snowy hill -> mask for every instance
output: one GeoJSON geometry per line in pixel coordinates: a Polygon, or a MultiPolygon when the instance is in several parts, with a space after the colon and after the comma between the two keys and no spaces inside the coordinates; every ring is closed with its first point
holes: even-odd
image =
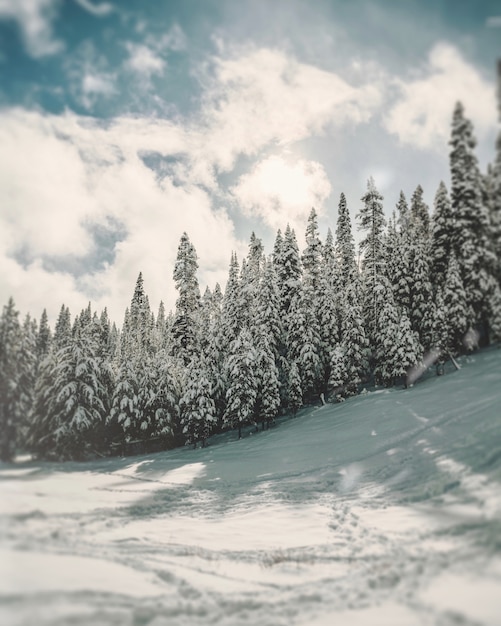
{"type": "Polygon", "coordinates": [[[213,439],[208,449],[183,449],[146,456],[81,464],[22,463],[0,466],[1,515],[0,586],[0,624],[112,624],[164,626],[187,624],[332,625],[501,624],[501,350],[493,348],[462,360],[462,370],[421,382],[410,390],[381,389],[338,404],[304,410],[296,419],[283,419],[275,429],[236,440],[234,432],[213,439]]]}

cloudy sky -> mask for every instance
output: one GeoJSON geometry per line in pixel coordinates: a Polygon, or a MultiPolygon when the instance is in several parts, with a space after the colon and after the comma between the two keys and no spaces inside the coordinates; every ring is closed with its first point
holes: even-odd
{"type": "Polygon", "coordinates": [[[181,233],[187,231],[199,254],[201,287],[225,284],[231,251],[244,255],[252,229],[270,252],[276,229],[292,223],[303,246],[305,221],[312,205],[319,211],[322,234],[336,224],[339,193],[345,192],[353,220],[370,174],[385,197],[385,210],[390,216],[401,189],[409,196],[420,183],[430,204],[441,178],[448,184],[448,138],[454,101],[461,99],[475,127],[482,167],[493,159],[496,132],[495,65],[501,54],[501,1],[452,0],[157,0],[0,0],[0,304],[12,295],[21,312],[39,316],[45,306],[53,320],[63,301],[75,315],[90,299],[98,309],[107,305],[113,319],[120,323],[140,270],[154,310],[162,298],[169,309],[174,306],[173,265],[181,233]]]}

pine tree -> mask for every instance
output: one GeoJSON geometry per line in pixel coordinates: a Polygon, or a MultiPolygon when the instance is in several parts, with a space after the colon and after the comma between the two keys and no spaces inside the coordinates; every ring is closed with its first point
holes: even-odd
{"type": "Polygon", "coordinates": [[[199,341],[198,315],[200,307],[200,294],[197,276],[198,263],[196,251],[187,234],[183,233],[179,246],[173,276],[179,295],[176,305],[176,312],[172,331],[174,342],[174,353],[183,358],[185,365],[196,355],[198,355],[200,350],[199,341]]]}
{"type": "Polygon", "coordinates": [[[100,426],[104,417],[103,392],[99,368],[92,343],[81,328],[77,326],[75,335],[70,343],[60,349],[53,357],[53,368],[51,372],[44,371],[41,380],[47,386],[37,385],[35,403],[36,417],[33,430],[30,434],[30,446],[32,451],[43,458],[80,459],[84,457],[89,444],[94,444],[93,431],[100,426]]]}
{"type": "Polygon", "coordinates": [[[287,337],[288,359],[297,363],[300,374],[303,397],[310,398],[320,392],[322,371],[319,351],[320,339],[318,333],[318,325],[308,297],[308,293],[300,292],[295,297],[290,306],[287,337]]]}
{"type": "Polygon", "coordinates": [[[397,339],[399,328],[399,313],[394,301],[392,290],[388,280],[381,275],[376,281],[375,296],[376,304],[379,313],[377,321],[377,326],[374,336],[374,350],[373,354],[374,362],[374,376],[377,384],[393,385],[395,375],[395,366],[396,352],[398,345],[397,339]]]}
{"type": "Polygon", "coordinates": [[[452,248],[452,243],[455,236],[455,227],[451,204],[445,184],[441,181],[435,196],[434,210],[431,227],[430,256],[430,270],[433,277],[433,281],[436,288],[442,288],[445,282],[448,263],[452,248]]]}
{"type": "Polygon", "coordinates": [[[301,380],[298,367],[295,361],[292,361],[289,369],[288,384],[288,405],[294,416],[295,416],[298,410],[303,405],[302,395],[301,380]]]}
{"type": "Polygon", "coordinates": [[[274,244],[273,253],[273,263],[275,264],[275,268],[278,274],[278,268],[281,262],[282,249],[283,245],[283,237],[280,229],[278,229],[275,240],[274,244]]]}
{"type": "Polygon", "coordinates": [[[257,301],[259,287],[264,269],[264,258],[262,241],[252,231],[249,244],[249,250],[246,262],[243,266],[241,280],[242,316],[245,321],[245,325],[249,325],[254,318],[257,301]]]}
{"type": "MultiPolygon", "coordinates": [[[[428,345],[430,340],[431,332],[432,315],[430,315],[430,310],[433,311],[433,294],[426,243],[415,233],[413,244],[411,244],[409,252],[410,260],[409,264],[412,269],[412,280],[409,280],[410,288],[409,301],[410,299],[409,314],[410,321],[413,330],[417,332],[422,345],[428,345]]],[[[413,234],[414,230],[410,232],[413,234]]]]}
{"type": "Polygon", "coordinates": [[[302,267],[295,232],[287,225],[284,235],[278,267],[277,274],[281,300],[281,308],[284,318],[287,316],[293,299],[299,292],[301,287],[302,267]]]}
{"type": "Polygon", "coordinates": [[[423,354],[418,334],[412,329],[410,321],[405,311],[403,311],[400,316],[397,334],[394,347],[394,354],[392,357],[392,373],[393,379],[405,378],[405,386],[408,386],[408,378],[410,371],[421,363],[423,354]]]}
{"type": "Polygon", "coordinates": [[[420,184],[418,185],[411,198],[410,220],[414,234],[426,242],[429,236],[430,228],[430,220],[429,209],[423,198],[423,190],[420,184]]]}
{"type": "Polygon", "coordinates": [[[455,227],[452,243],[458,262],[465,289],[470,318],[469,325],[481,326],[484,333],[488,333],[488,303],[494,287],[494,276],[496,261],[490,236],[490,223],[488,209],[484,201],[483,188],[483,181],[474,152],[476,141],[473,135],[473,125],[464,115],[464,109],[461,103],[457,103],[454,111],[450,144],[451,146],[450,161],[452,185],[451,190],[451,200],[455,227]]]}
{"type": "Polygon", "coordinates": [[[409,230],[397,231],[397,219],[394,212],[392,217],[388,222],[388,226],[385,241],[385,251],[386,255],[385,268],[385,275],[391,283],[396,304],[401,308],[410,309],[410,295],[412,278],[412,274],[409,267],[409,259],[410,255],[409,246],[409,230]]]}
{"type": "Polygon", "coordinates": [[[352,286],[346,291],[341,324],[341,333],[342,341],[341,345],[345,361],[346,376],[345,385],[345,395],[353,395],[357,393],[358,387],[365,377],[368,371],[368,356],[369,342],[366,336],[363,320],[362,308],[359,301],[356,286],[352,286]]]}
{"type": "Polygon", "coordinates": [[[212,428],[216,421],[216,410],[214,401],[212,397],[212,393],[210,377],[204,362],[193,360],[188,367],[186,388],[180,402],[181,416],[181,424],[188,443],[192,444],[196,449],[197,442],[201,442],[201,446],[205,448],[205,443],[210,434],[212,428]]]}
{"type": "Polygon", "coordinates": [[[268,428],[271,422],[277,414],[280,406],[280,392],[279,373],[270,343],[269,336],[265,329],[261,328],[261,333],[257,342],[256,351],[256,379],[257,385],[256,402],[254,411],[264,430],[265,426],[268,428]]]}
{"type": "Polygon", "coordinates": [[[126,310],[122,332],[121,350],[122,358],[134,357],[137,353],[142,351],[146,354],[151,355],[153,348],[153,329],[151,313],[148,296],[145,293],[142,273],[140,272],[137,279],[129,310],[126,310]]]}
{"type": "Polygon", "coordinates": [[[37,362],[40,363],[47,355],[51,347],[52,339],[52,334],[48,322],[48,318],[47,314],[46,309],[44,309],[41,316],[40,321],[38,332],[36,340],[37,362]]]}
{"type": "Polygon", "coordinates": [[[153,339],[154,351],[156,352],[167,347],[167,331],[166,324],[167,326],[165,308],[163,301],[160,301],[159,307],[156,320],[155,325],[153,332],[153,339]]]}
{"type": "Polygon", "coordinates": [[[169,366],[170,364],[169,357],[162,350],[148,358],[143,358],[138,365],[138,381],[137,404],[138,411],[135,423],[136,427],[135,438],[146,441],[158,437],[169,440],[174,431],[178,412],[177,408],[178,402],[175,392],[175,386],[169,366]]]}
{"type": "Polygon", "coordinates": [[[385,260],[384,241],[384,233],[385,221],[382,202],[383,198],[377,190],[371,176],[367,185],[367,191],[362,198],[364,205],[359,214],[359,229],[367,233],[360,243],[360,249],[363,255],[362,268],[364,283],[364,314],[366,327],[369,337],[373,338],[379,323],[378,319],[379,313],[377,303],[376,289],[379,278],[385,274],[384,264],[385,260]]]}
{"type": "Polygon", "coordinates": [[[321,281],[319,294],[317,300],[320,343],[319,348],[322,365],[324,388],[327,383],[330,373],[330,356],[333,346],[339,342],[340,338],[341,298],[342,283],[338,261],[336,257],[332,233],[329,228],[323,249],[321,281]]]}
{"type": "Polygon", "coordinates": [[[467,296],[460,273],[459,265],[453,252],[450,258],[446,276],[446,280],[443,291],[443,300],[447,332],[442,335],[443,339],[442,342],[446,352],[452,355],[456,355],[464,350],[464,338],[469,326],[469,321],[471,317],[468,310],[467,296]]]}
{"type": "Polygon", "coordinates": [[[0,461],[11,461],[15,455],[16,449],[18,424],[16,406],[18,402],[18,387],[21,372],[19,358],[21,339],[21,331],[18,318],[19,313],[15,308],[12,297],[4,307],[0,319],[0,461]]]}
{"type": "Polygon", "coordinates": [[[341,192],[338,210],[338,216],[336,232],[336,253],[339,260],[339,265],[341,277],[341,285],[345,288],[354,283],[358,278],[358,269],[356,263],[354,238],[352,232],[351,222],[349,212],[347,208],[345,195],[341,192]]]}
{"type": "Polygon", "coordinates": [[[220,331],[221,338],[220,339],[222,348],[226,351],[231,343],[236,339],[243,328],[243,321],[241,318],[240,295],[239,267],[236,253],[233,252],[231,256],[228,279],[222,302],[222,309],[220,331]]]}
{"type": "Polygon", "coordinates": [[[319,235],[317,215],[315,209],[312,207],[308,220],[305,237],[307,246],[302,255],[303,277],[303,281],[304,287],[310,289],[315,300],[321,288],[322,258],[322,244],[319,235]]]}
{"type": "Polygon", "coordinates": [[[139,433],[139,425],[142,418],[139,401],[139,374],[136,359],[128,358],[121,359],[121,362],[116,377],[116,381],[113,394],[111,401],[111,409],[109,415],[106,420],[111,438],[117,442],[124,441],[128,441],[136,439],[139,433]]]}
{"type": "Polygon", "coordinates": [[[34,394],[38,360],[37,340],[38,336],[36,322],[27,315],[22,326],[19,346],[19,350],[17,355],[18,365],[18,377],[14,418],[17,424],[17,439],[18,445],[22,448],[26,448],[27,437],[34,401],[34,394]]]}
{"type": "Polygon", "coordinates": [[[397,214],[396,221],[396,225],[400,233],[408,231],[409,226],[411,217],[410,212],[406,198],[405,193],[401,190],[399,195],[399,199],[396,206],[397,214]]]}
{"type": "Polygon", "coordinates": [[[244,328],[236,339],[231,344],[226,366],[228,381],[228,387],[226,395],[227,403],[225,414],[225,421],[234,428],[238,426],[238,436],[240,440],[242,426],[254,418],[254,410],[257,394],[256,365],[256,356],[249,331],[244,328]]]}
{"type": "Polygon", "coordinates": [[[280,309],[280,299],[275,268],[271,258],[264,262],[262,282],[260,284],[257,296],[257,305],[255,314],[254,333],[255,336],[265,334],[275,360],[278,360],[279,355],[283,352],[284,332],[280,309]]]}
{"type": "Polygon", "coordinates": [[[330,375],[328,383],[329,390],[331,390],[338,398],[344,396],[344,391],[348,376],[346,365],[346,356],[342,345],[337,345],[331,350],[330,367],[330,375]]]}
{"type": "Polygon", "coordinates": [[[63,304],[61,308],[56,322],[53,340],[53,348],[56,352],[70,344],[72,339],[71,318],[69,308],[63,304]]]}

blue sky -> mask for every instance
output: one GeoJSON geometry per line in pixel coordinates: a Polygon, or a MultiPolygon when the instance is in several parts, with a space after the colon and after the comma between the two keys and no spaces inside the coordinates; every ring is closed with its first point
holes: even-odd
{"type": "Polygon", "coordinates": [[[447,143],[453,104],[460,98],[474,124],[482,167],[493,159],[496,133],[495,64],[501,53],[501,2],[383,0],[370,2],[330,0],[186,0],[182,1],[0,0],[0,292],[3,303],[11,294],[21,310],[38,316],[45,305],[53,318],[63,302],[75,313],[90,300],[99,308],[107,305],[114,320],[120,322],[140,270],[154,309],[162,298],[170,309],[177,297],[171,276],[179,238],[187,230],[199,254],[201,286],[225,283],[231,250],[243,256],[253,229],[270,252],[276,229],[292,223],[302,246],[306,218],[312,205],[319,212],[322,234],[336,223],[339,194],[345,192],[354,224],[368,176],[372,175],[385,197],[385,210],[390,216],[401,189],[409,196],[420,183],[431,206],[440,179],[449,184],[447,143]]]}

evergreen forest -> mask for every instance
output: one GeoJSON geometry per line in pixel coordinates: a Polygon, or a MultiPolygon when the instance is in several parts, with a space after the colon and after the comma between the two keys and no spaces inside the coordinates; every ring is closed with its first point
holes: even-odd
{"type": "Polygon", "coordinates": [[[294,415],[303,405],[325,401],[340,402],[371,385],[410,386],[431,366],[440,374],[446,362],[454,363],[457,356],[501,340],[501,133],[498,138],[494,162],[482,173],[475,151],[474,130],[460,102],[453,112],[450,142],[450,183],[439,183],[432,209],[426,205],[420,184],[408,199],[402,192],[389,220],[385,217],[384,200],[371,177],[357,207],[351,208],[357,222],[352,223],[345,196],[341,193],[336,226],[322,240],[314,207],[306,224],[305,249],[300,249],[295,231],[287,225],[277,232],[273,250],[266,254],[261,240],[252,232],[245,259],[232,254],[225,290],[218,283],[201,294],[197,276],[198,255],[186,232],[180,239],[173,276],[178,295],[175,310],[167,313],[162,302],[157,312],[151,310],[141,272],[120,328],[103,312],[93,311],[90,306],[73,316],[64,304],[52,329],[45,309],[38,320],[29,315],[22,320],[12,297],[3,308],[0,320],[0,460],[9,461],[22,451],[45,460],[74,460],[166,449],[182,445],[204,446],[211,434],[234,428],[236,436],[241,436],[243,427],[268,428],[279,414],[294,415]],[[359,250],[355,247],[354,229],[360,233],[359,250]]]}

